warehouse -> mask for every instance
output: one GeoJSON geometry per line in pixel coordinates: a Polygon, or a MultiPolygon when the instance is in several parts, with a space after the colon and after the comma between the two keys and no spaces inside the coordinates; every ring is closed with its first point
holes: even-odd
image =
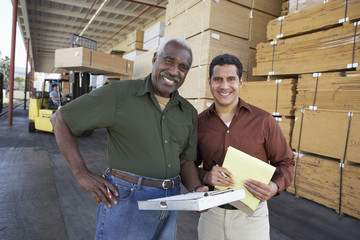
{"type": "MultiPolygon", "coordinates": [[[[151,60],[162,40],[176,37],[185,39],[192,48],[193,62],[185,81],[179,90],[180,95],[189,101],[200,113],[214,102],[208,83],[210,62],[217,55],[230,53],[238,57],[243,63],[244,84],[240,92],[240,98],[269,112],[276,120],[294,154],[295,163],[294,176],[290,187],[280,195],[269,200],[271,239],[360,239],[358,228],[360,224],[360,72],[360,0],[313,0],[309,1],[295,0],[157,0],[121,1],[20,0],[11,2],[19,5],[15,8],[17,22],[24,42],[28,47],[29,58],[28,93],[18,97],[14,94],[12,82],[14,78],[10,70],[9,85],[9,106],[3,109],[0,118],[1,193],[0,204],[1,212],[0,239],[92,239],[96,229],[96,203],[77,183],[65,159],[57,147],[52,126],[38,127],[46,122],[54,111],[34,117],[30,108],[44,102],[41,92],[43,88],[36,84],[35,72],[58,73],[62,91],[73,99],[101,87],[104,83],[135,79],[145,79],[152,69],[151,60]]],[[[103,161],[106,142],[106,132],[99,128],[89,136],[79,138],[79,144],[89,168],[99,175],[107,168],[103,161]]],[[[179,214],[177,239],[197,239],[197,222],[200,215],[184,211],[179,214]]]]}

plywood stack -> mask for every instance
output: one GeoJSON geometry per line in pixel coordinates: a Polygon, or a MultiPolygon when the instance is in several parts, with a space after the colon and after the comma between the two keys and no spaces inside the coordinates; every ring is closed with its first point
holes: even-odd
{"type": "Polygon", "coordinates": [[[219,1],[211,0],[207,1],[195,0],[169,0],[166,11],[166,19],[165,38],[169,38],[176,37],[186,39],[192,48],[193,52],[193,65],[184,84],[180,89],[180,93],[188,99],[197,99],[197,105],[200,102],[211,102],[212,97],[208,85],[208,70],[211,60],[216,56],[221,54],[228,53],[235,55],[242,61],[244,70],[243,74],[245,81],[266,80],[266,77],[252,77],[252,69],[255,63],[255,50],[256,44],[266,40],[266,30],[267,22],[275,18],[280,15],[282,0],[273,0],[269,1],[261,0],[223,0],[219,1]]]}
{"type": "Polygon", "coordinates": [[[360,48],[360,32],[358,26],[360,23],[355,21],[360,20],[360,1],[345,1],[336,0],[299,12],[271,21],[268,26],[267,35],[269,42],[257,44],[255,75],[281,75],[333,71],[359,68],[360,48]]]}
{"type": "Polygon", "coordinates": [[[296,79],[272,79],[267,81],[244,82],[243,86],[240,91],[240,97],[244,100],[258,107],[267,111],[275,117],[279,124],[289,144],[291,143],[291,138],[293,125],[294,121],[294,110],[296,91],[296,79]]]}

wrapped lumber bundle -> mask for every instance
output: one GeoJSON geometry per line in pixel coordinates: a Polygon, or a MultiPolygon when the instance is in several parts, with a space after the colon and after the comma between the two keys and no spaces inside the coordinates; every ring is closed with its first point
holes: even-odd
{"type": "Polygon", "coordinates": [[[354,217],[360,219],[360,177],[359,179],[360,173],[360,165],[355,165],[345,164],[344,166],[343,164],[342,175],[341,201],[340,208],[340,212],[354,217]]]}
{"type": "Polygon", "coordinates": [[[278,80],[265,81],[245,82],[242,87],[240,91],[240,97],[247,102],[260,108],[268,112],[274,116],[294,116],[294,107],[296,91],[296,79],[276,79],[278,80]]]}
{"type": "Polygon", "coordinates": [[[316,6],[319,5],[326,3],[328,1],[320,0],[290,0],[288,1],[289,9],[289,15],[295,13],[299,11],[302,11],[316,6]]]}
{"type": "MultiPolygon", "coordinates": [[[[318,4],[314,7],[285,16],[280,17],[269,22],[267,28],[267,40],[273,40],[279,38],[285,38],[297,35],[324,29],[335,26],[347,21],[353,22],[360,19],[360,0],[333,0],[326,3],[318,4]]],[[[315,1],[303,1],[307,3],[315,1]]],[[[291,1],[290,3],[290,9],[291,7],[291,1]]]]}
{"type": "Polygon", "coordinates": [[[320,110],[314,111],[301,109],[303,110],[295,110],[295,121],[292,139],[292,147],[299,153],[305,152],[324,156],[339,159],[342,161],[360,163],[360,146],[359,142],[360,136],[360,112],[345,112],[326,110],[320,110]]]}
{"type": "Polygon", "coordinates": [[[257,64],[253,71],[254,75],[283,75],[309,73],[328,71],[335,71],[358,68],[360,69],[358,62],[360,61],[360,29],[358,21],[356,24],[345,23],[341,26],[318,32],[308,34],[285,39],[279,39],[275,41],[257,44],[256,60],[257,64]]]}
{"type": "Polygon", "coordinates": [[[297,196],[305,198],[326,206],[339,212],[340,194],[340,184],[341,172],[340,163],[338,159],[327,158],[322,156],[305,153],[306,154],[300,154],[296,158],[295,175],[295,179],[293,179],[292,184],[287,190],[297,196]]]}
{"type": "Polygon", "coordinates": [[[345,71],[343,72],[317,73],[311,74],[302,74],[298,81],[297,89],[298,93],[296,99],[296,107],[299,109],[304,108],[315,109],[328,109],[337,110],[356,111],[360,111],[360,71],[345,71]]]}

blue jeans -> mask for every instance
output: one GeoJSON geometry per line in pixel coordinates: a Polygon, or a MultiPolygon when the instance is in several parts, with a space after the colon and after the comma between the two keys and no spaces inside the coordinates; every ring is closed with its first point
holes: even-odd
{"type": "Polygon", "coordinates": [[[95,238],[97,240],[103,239],[108,240],[122,239],[127,240],[148,240],[152,239],[161,240],[176,240],[177,220],[178,211],[165,211],[139,210],[138,207],[137,201],[176,195],[180,193],[180,185],[179,185],[167,190],[160,188],[149,187],[140,185],[143,177],[124,172],[123,173],[133,176],[140,177],[138,184],[133,184],[115,177],[106,170],[106,179],[113,184],[117,188],[119,193],[117,205],[112,204],[112,208],[107,208],[103,203],[99,205],[97,213],[97,230],[95,238]]]}

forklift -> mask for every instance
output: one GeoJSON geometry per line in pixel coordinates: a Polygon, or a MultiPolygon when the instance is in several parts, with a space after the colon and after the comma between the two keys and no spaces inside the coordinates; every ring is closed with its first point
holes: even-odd
{"type": "MultiPolygon", "coordinates": [[[[64,82],[72,83],[72,90],[66,97],[65,103],[69,102],[78,97],[86,93],[90,93],[90,74],[83,72],[76,72],[70,74],[70,81],[65,79],[45,79],[42,87],[42,91],[37,91],[35,94],[35,98],[30,98],[29,109],[29,121],[28,130],[31,134],[37,130],[53,133],[54,131],[52,125],[50,121],[50,117],[60,108],[62,103],[61,98],[61,94],[64,82]],[[60,98],[60,106],[55,106],[50,98],[50,93],[54,84],[57,84],[60,98]],[[50,89],[46,90],[46,85],[48,85],[50,89]]],[[[93,131],[87,131],[82,135],[86,136],[90,136],[93,131]]]]}

